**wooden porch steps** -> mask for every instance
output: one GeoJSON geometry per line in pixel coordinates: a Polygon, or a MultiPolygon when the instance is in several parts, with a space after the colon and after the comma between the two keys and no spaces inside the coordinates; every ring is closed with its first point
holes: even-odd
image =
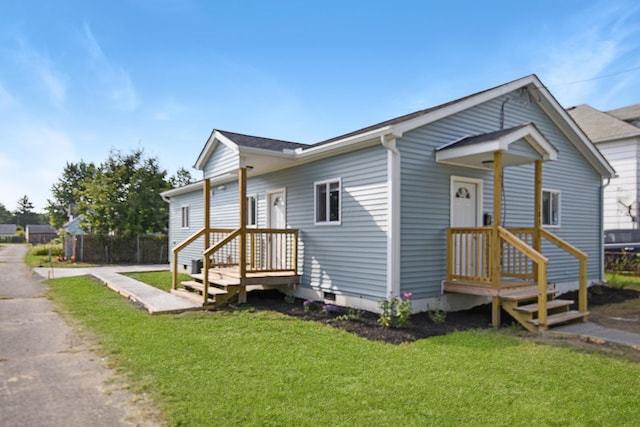
{"type": "Polygon", "coordinates": [[[531,332],[541,332],[546,330],[551,326],[578,320],[585,321],[588,314],[569,309],[575,301],[562,299],[554,299],[557,292],[554,288],[548,288],[547,295],[548,299],[546,303],[547,315],[544,325],[538,317],[539,311],[538,294],[529,290],[520,292],[515,292],[500,296],[500,301],[503,309],[507,312],[524,327],[531,332]]]}
{"type": "MultiPolygon", "coordinates": [[[[586,321],[589,312],[580,312],[576,310],[569,310],[569,311],[553,314],[547,316],[546,327],[559,324],[566,323],[578,320],[582,321],[586,321]]],[[[541,325],[538,319],[533,319],[528,322],[538,327],[545,326],[541,325]]]]}
{"type": "Polygon", "coordinates": [[[281,289],[298,284],[301,276],[287,272],[248,273],[246,277],[241,280],[237,268],[213,268],[209,270],[208,279],[209,285],[207,291],[207,299],[203,304],[204,298],[204,273],[191,274],[191,280],[181,282],[182,290],[193,295],[191,299],[204,305],[212,305],[218,308],[227,304],[236,299],[240,302],[246,301],[246,293],[253,290],[264,289],[281,289]]]}

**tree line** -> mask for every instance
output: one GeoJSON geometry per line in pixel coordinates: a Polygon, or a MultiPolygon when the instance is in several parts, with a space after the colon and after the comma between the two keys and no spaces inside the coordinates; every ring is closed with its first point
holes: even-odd
{"type": "Polygon", "coordinates": [[[168,204],[162,200],[160,193],[169,189],[185,185],[193,181],[190,172],[181,167],[174,176],[167,177],[167,171],[160,167],[158,159],[154,157],[147,157],[142,149],[136,149],[126,155],[117,150],[111,150],[107,159],[99,164],[89,163],[82,161],[75,163],[67,162],[59,179],[51,188],[52,198],[48,199],[46,208],[52,228],[60,229],[70,218],[81,215],[81,228],[89,233],[109,235],[132,236],[154,233],[166,233],[168,225],[168,204]]]}
{"type": "Polygon", "coordinates": [[[49,224],[49,216],[46,214],[34,212],[34,206],[26,194],[17,200],[17,208],[13,211],[9,211],[4,204],[0,203],[0,224],[16,224],[24,228],[28,224],[49,224]]]}

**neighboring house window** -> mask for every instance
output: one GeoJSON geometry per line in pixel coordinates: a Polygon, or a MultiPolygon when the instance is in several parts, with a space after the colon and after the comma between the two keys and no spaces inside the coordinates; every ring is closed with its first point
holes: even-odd
{"type": "Polygon", "coordinates": [[[315,183],[315,224],[334,224],[339,225],[341,221],[341,214],[340,210],[341,198],[341,186],[340,179],[339,179],[315,183]]]}
{"type": "Polygon", "coordinates": [[[181,227],[184,228],[189,228],[189,206],[185,206],[181,207],[181,227]]]}
{"type": "Polygon", "coordinates": [[[247,196],[247,215],[246,226],[257,226],[257,196],[247,196]]]}
{"type": "Polygon", "coordinates": [[[542,225],[547,226],[560,226],[560,192],[551,190],[542,190],[542,225]]]}

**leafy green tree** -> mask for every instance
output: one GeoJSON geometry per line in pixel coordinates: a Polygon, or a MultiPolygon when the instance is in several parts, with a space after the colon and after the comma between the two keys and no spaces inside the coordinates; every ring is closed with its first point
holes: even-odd
{"type": "Polygon", "coordinates": [[[25,195],[17,200],[18,206],[16,210],[14,211],[14,215],[17,221],[17,224],[26,227],[27,224],[33,223],[37,221],[37,214],[33,212],[34,207],[33,203],[29,199],[27,195],[25,195]]]}
{"type": "Polygon", "coordinates": [[[83,191],[87,182],[91,182],[96,173],[96,166],[92,163],[87,163],[81,161],[78,163],[66,163],[62,175],[56,183],[51,187],[52,198],[47,200],[47,204],[46,209],[49,214],[49,221],[52,227],[59,230],[69,219],[71,215],[75,216],[77,214],[76,209],[78,194],[83,191]]]}
{"type": "Polygon", "coordinates": [[[169,183],[172,188],[178,188],[189,184],[195,181],[194,180],[191,174],[188,170],[183,167],[179,167],[176,173],[169,178],[169,183]]]}
{"type": "Polygon", "coordinates": [[[168,207],[160,196],[160,192],[167,190],[170,186],[166,179],[166,171],[160,168],[157,158],[147,158],[142,150],[135,150],[126,155],[112,149],[107,160],[99,165],[91,178],[83,181],[80,189],[74,191],[77,203],[77,211],[83,215],[83,228],[99,234],[115,233],[121,235],[136,235],[155,232],[166,232],[168,219],[168,207]]]}
{"type": "Polygon", "coordinates": [[[0,223],[5,224],[14,223],[14,217],[12,213],[1,203],[0,204],[0,223]]]}

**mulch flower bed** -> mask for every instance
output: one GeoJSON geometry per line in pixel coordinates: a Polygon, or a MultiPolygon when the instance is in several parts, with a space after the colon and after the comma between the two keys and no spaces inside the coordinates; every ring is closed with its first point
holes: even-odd
{"type": "MultiPolygon", "coordinates": [[[[302,320],[322,322],[347,331],[367,339],[380,341],[395,344],[446,334],[456,331],[491,328],[491,304],[486,304],[469,310],[447,313],[444,322],[440,323],[433,322],[428,313],[420,313],[412,315],[410,320],[413,327],[406,329],[389,328],[381,326],[378,322],[379,314],[363,311],[358,317],[343,321],[349,310],[330,305],[327,309],[323,309],[323,304],[315,302],[310,302],[299,299],[285,301],[284,295],[276,291],[255,291],[249,293],[247,304],[258,310],[269,310],[279,312],[302,320]]],[[[589,293],[589,306],[595,306],[622,302],[626,300],[640,297],[640,292],[627,289],[616,289],[605,286],[591,287],[589,293]]],[[[507,326],[515,321],[503,310],[502,317],[502,323],[507,326]]],[[[577,300],[577,291],[560,296],[560,298],[577,300]]]]}

